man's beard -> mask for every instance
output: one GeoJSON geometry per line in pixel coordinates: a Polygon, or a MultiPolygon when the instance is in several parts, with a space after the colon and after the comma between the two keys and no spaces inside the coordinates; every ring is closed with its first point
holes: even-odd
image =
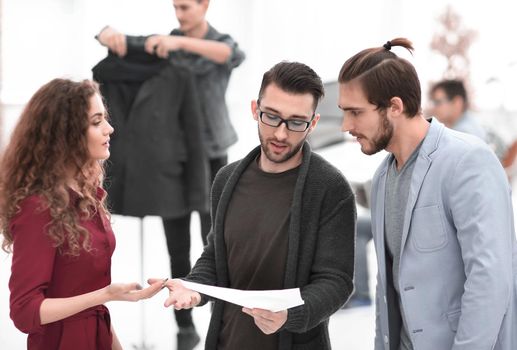
{"type": "Polygon", "coordinates": [[[387,148],[393,136],[393,126],[387,117],[387,112],[383,110],[380,114],[381,118],[381,123],[378,129],[378,133],[375,137],[371,142],[373,146],[371,150],[364,150],[363,153],[368,155],[372,155],[377,153],[387,148]]]}
{"type": "Polygon", "coordinates": [[[289,143],[285,142],[278,142],[275,138],[271,138],[264,140],[259,129],[259,137],[262,151],[268,160],[274,163],[280,164],[286,162],[296,155],[300,150],[303,146],[308,134],[298,143],[293,146],[289,143]],[[275,157],[275,154],[268,150],[267,143],[270,141],[274,141],[283,144],[287,145],[291,150],[281,157],[282,158],[275,157]]]}

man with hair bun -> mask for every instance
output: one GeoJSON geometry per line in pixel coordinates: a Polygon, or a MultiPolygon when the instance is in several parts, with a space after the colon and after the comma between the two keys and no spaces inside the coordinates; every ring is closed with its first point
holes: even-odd
{"type": "Polygon", "coordinates": [[[363,153],[370,155],[385,149],[390,153],[375,173],[372,184],[371,201],[373,237],[378,260],[376,329],[375,350],[390,350],[407,349],[424,350],[463,349],[467,350],[482,349],[510,350],[517,349],[517,300],[516,293],[517,249],[510,189],[500,162],[486,144],[479,138],[449,129],[433,117],[429,121],[422,116],[420,83],[413,64],[393,53],[392,48],[399,46],[413,52],[411,41],[398,37],[380,47],[365,49],[347,60],[339,73],[339,106],[344,115],[342,130],[357,138],[363,153]]]}

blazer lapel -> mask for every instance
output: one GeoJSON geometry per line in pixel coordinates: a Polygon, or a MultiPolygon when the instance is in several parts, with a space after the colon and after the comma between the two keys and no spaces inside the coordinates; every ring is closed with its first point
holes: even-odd
{"type": "Polygon", "coordinates": [[[403,231],[400,254],[401,259],[407,239],[411,222],[412,215],[418,196],[426,175],[432,163],[432,154],[437,148],[444,128],[445,127],[434,118],[430,120],[430,127],[419,152],[413,171],[404,218],[403,231]]]}
{"type": "Polygon", "coordinates": [[[375,220],[375,224],[376,230],[372,233],[375,235],[374,239],[377,255],[378,262],[382,262],[383,267],[378,264],[380,272],[379,274],[383,286],[386,286],[385,253],[385,235],[384,231],[385,209],[385,193],[386,181],[388,165],[392,156],[391,154],[382,162],[379,172],[378,189],[372,192],[372,195],[375,194],[376,198],[372,198],[372,204],[375,205],[376,215],[371,219],[375,220]]]}

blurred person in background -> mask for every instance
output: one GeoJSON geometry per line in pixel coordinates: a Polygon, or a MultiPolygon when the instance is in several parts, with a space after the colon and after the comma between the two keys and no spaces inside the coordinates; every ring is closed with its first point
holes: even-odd
{"type": "Polygon", "coordinates": [[[483,140],[486,140],[486,131],[476,119],[468,111],[469,106],[466,88],[462,80],[443,80],[433,85],[430,90],[430,96],[431,108],[430,113],[445,125],[450,128],[476,136],[483,140]]]}
{"type": "Polygon", "coordinates": [[[113,131],[96,84],[90,81],[75,82],[56,78],[40,88],[29,101],[23,112],[1,159],[0,170],[0,229],[4,239],[2,244],[3,250],[12,251],[12,273],[9,281],[10,295],[10,315],[16,327],[28,335],[27,348],[31,350],[64,349],[122,349],[110,321],[109,311],[103,304],[113,300],[135,301],[152,296],[163,287],[159,281],[143,291],[137,283],[123,284],[111,284],[111,257],[115,247],[115,241],[105,203],[106,194],[102,187],[103,163],[109,156],[109,138],[113,131]]]}
{"type": "Polygon", "coordinates": [[[469,98],[464,83],[460,80],[451,79],[449,80],[443,80],[438,82],[431,87],[429,95],[431,104],[429,112],[446,126],[455,130],[476,136],[485,141],[493,150],[501,161],[506,153],[506,147],[504,141],[499,137],[495,131],[481,124],[469,111],[469,98]]]}
{"type": "Polygon", "coordinates": [[[376,301],[376,325],[375,350],[389,350],[483,349],[509,350],[517,348],[517,248],[510,188],[501,164],[487,144],[477,137],[449,129],[435,118],[426,121],[421,110],[421,89],[417,73],[411,63],[392,52],[393,46],[413,51],[411,41],[398,37],[381,46],[360,51],[345,62],[339,74],[339,106],[344,115],[342,130],[357,138],[363,153],[370,155],[386,149],[389,153],[373,177],[371,198],[372,228],[378,266],[376,301]]]}
{"type": "MultiPolygon", "coordinates": [[[[144,50],[148,53],[168,59],[170,64],[193,73],[197,95],[195,103],[199,105],[202,116],[201,131],[204,151],[209,165],[209,181],[212,182],[216,174],[228,162],[227,153],[229,147],[237,141],[237,135],[231,122],[225,100],[225,95],[232,70],[242,63],[245,56],[231,36],[217,31],[205,18],[209,5],[209,0],[173,0],[172,2],[180,27],[174,30],[168,35],[153,35],[146,37],[127,36],[110,27],[104,28],[97,36],[99,42],[121,57],[125,56],[129,50],[144,50]]],[[[162,218],[170,259],[172,277],[184,277],[190,270],[190,213],[180,217],[162,218]]],[[[199,337],[195,329],[190,310],[176,310],[175,315],[179,330],[177,336],[178,350],[190,350],[200,341],[199,337]]],[[[210,213],[200,212],[202,238],[204,245],[210,228],[210,213]]]]}

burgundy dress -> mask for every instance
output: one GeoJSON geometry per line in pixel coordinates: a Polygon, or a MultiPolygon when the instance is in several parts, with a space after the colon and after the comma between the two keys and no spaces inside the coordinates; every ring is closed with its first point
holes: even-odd
{"type": "MultiPolygon", "coordinates": [[[[115,238],[108,220],[105,216],[98,213],[88,221],[81,221],[81,225],[90,232],[92,250],[88,252],[82,250],[79,256],[74,257],[60,254],[47,234],[47,226],[51,221],[50,210],[41,210],[42,196],[31,195],[20,203],[21,211],[10,221],[10,227],[13,237],[12,273],[9,281],[10,295],[10,316],[17,328],[28,335],[27,346],[28,350],[73,349],[78,350],[111,349],[112,337],[110,330],[110,319],[108,310],[103,304],[90,308],[65,319],[41,326],[39,313],[40,305],[45,298],[66,298],[90,292],[105,287],[111,283],[111,257],[115,247],[115,238]]],[[[70,191],[73,205],[77,204],[77,193],[70,191]]],[[[103,190],[98,188],[98,197],[105,195],[103,190]]]]}

